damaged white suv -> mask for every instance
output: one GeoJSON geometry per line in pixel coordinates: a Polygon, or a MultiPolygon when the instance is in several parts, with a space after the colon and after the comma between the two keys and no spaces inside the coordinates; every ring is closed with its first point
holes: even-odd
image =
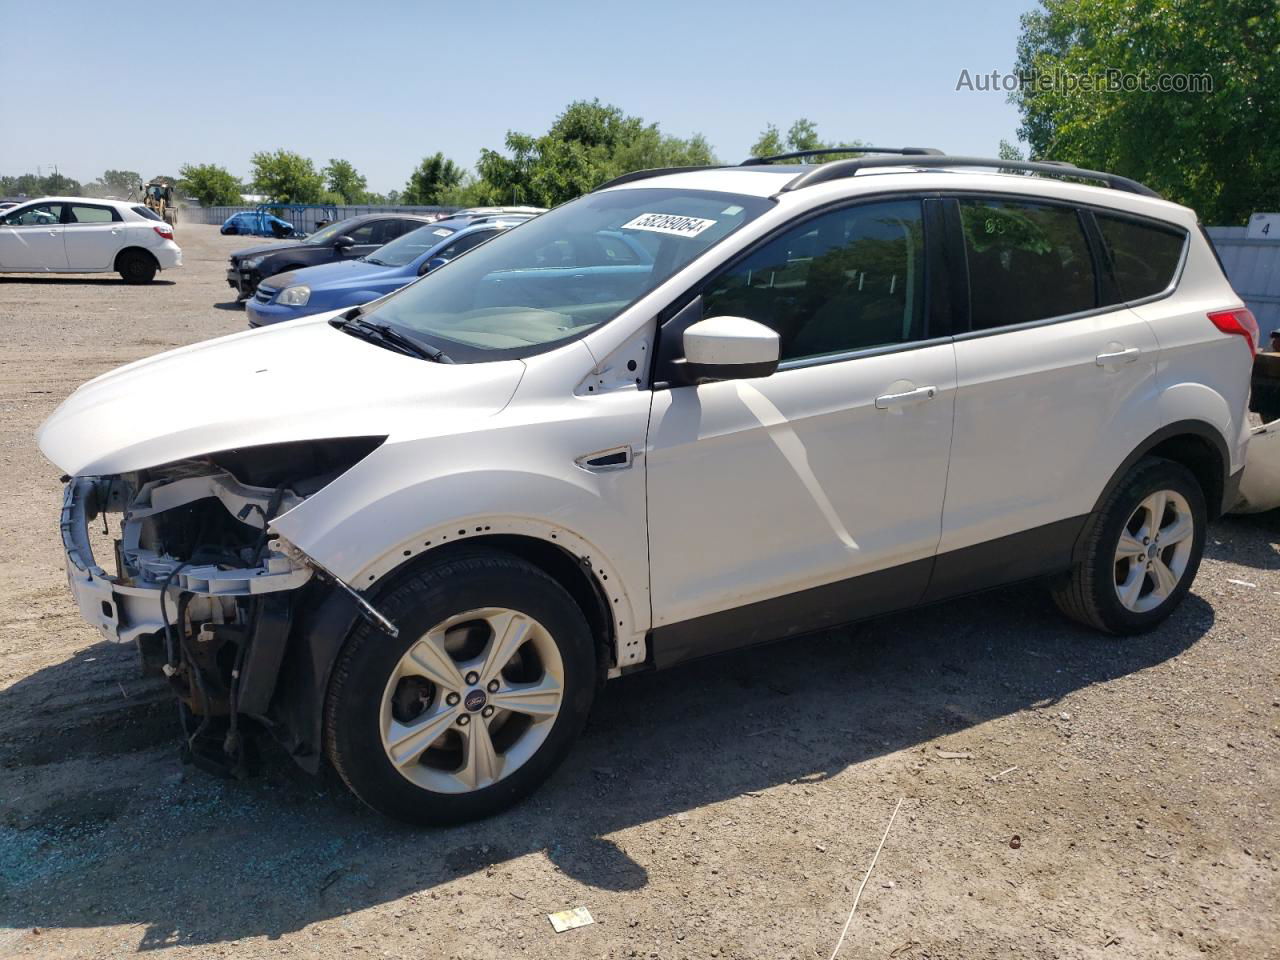
{"type": "Polygon", "coordinates": [[[1257,327],[1226,280],[1192,213],[1123,178],[1057,165],[949,157],[914,148],[816,165],[774,163],[632,174],[524,224],[372,305],[206,342],[132,364],[82,385],[40,429],[41,450],[68,475],[61,527],[72,590],[84,615],[110,640],[131,643],[170,680],[182,704],[188,757],[237,769],[249,733],[267,730],[311,771],[327,757],[363,801],[394,817],[439,824],[493,813],[528,793],[566,756],[604,679],[1020,580],[1047,576],[1064,611],[1101,630],[1124,635],[1157,625],[1185,596],[1198,567],[1208,522],[1233,500],[1247,443],[1246,398],[1257,327]]]}

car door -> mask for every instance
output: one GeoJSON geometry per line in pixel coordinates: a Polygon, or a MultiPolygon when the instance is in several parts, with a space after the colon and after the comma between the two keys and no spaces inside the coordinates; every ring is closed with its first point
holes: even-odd
{"type": "Polygon", "coordinates": [[[350,259],[366,256],[395,237],[396,219],[378,219],[366,221],[356,226],[347,235],[355,241],[355,245],[338,251],[339,258],[350,259]]]}
{"type": "Polygon", "coordinates": [[[62,204],[58,202],[40,202],[12,209],[0,219],[0,270],[11,272],[37,272],[66,269],[67,261],[64,243],[64,229],[61,223],[62,204]]]}
{"type": "Polygon", "coordinates": [[[767,324],[780,334],[781,362],[777,372],[767,378],[673,386],[655,391],[646,453],[655,659],[660,665],[698,654],[800,632],[911,604],[923,594],[940,533],[952,425],[955,379],[954,347],[926,312],[924,201],[908,198],[863,203],[823,213],[763,243],[703,285],[702,296],[662,328],[658,355],[668,354],[682,326],[704,317],[742,316],[767,324]]]}
{"type": "Polygon", "coordinates": [[[68,268],[74,270],[96,271],[109,269],[114,263],[116,255],[125,244],[126,226],[121,216],[114,208],[102,205],[70,203],[64,205],[63,214],[64,241],[68,268]]]}
{"type": "Polygon", "coordinates": [[[959,197],[951,208],[955,240],[967,265],[969,332],[956,336],[957,385],[954,436],[939,555],[929,595],[933,599],[1004,581],[1027,578],[1067,567],[1078,532],[1113,473],[1132,450],[1159,427],[1156,398],[1157,340],[1149,325],[1114,296],[1100,268],[1091,212],[1066,204],[1017,197],[959,197]]]}

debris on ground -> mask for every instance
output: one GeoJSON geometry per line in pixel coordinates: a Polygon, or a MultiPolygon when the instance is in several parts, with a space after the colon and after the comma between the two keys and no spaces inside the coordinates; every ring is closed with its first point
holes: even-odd
{"type": "Polygon", "coordinates": [[[571,909],[549,914],[548,918],[557,934],[580,927],[593,924],[594,920],[586,907],[576,907],[571,909]]]}

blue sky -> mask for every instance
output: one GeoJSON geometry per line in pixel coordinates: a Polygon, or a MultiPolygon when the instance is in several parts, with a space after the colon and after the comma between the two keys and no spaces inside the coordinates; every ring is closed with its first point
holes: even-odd
{"type": "Polygon", "coordinates": [[[954,153],[994,155],[1000,138],[1014,139],[1018,116],[1001,93],[955,90],[961,72],[1009,71],[1013,63],[1019,16],[1033,0],[993,0],[985,3],[653,0],[642,3],[577,2],[393,3],[370,0],[198,4],[4,0],[4,82],[0,87],[0,175],[57,166],[82,182],[110,167],[136,170],[145,176],[175,172],[183,162],[216,162],[247,176],[253,151],[283,147],[311,156],[320,166],[332,156],[352,160],[374,190],[400,189],[417,160],[438,150],[471,168],[482,147],[500,148],[507,129],[539,134],[572,99],[598,97],[679,136],[704,133],[724,162],[743,159],[766,122],[784,129],[800,115],[815,121],[824,139],[856,137],[878,145],[929,145],[954,153]]]}

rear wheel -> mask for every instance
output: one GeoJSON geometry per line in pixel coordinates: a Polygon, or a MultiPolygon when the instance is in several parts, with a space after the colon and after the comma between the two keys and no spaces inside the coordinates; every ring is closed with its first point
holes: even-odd
{"type": "Polygon", "coordinates": [[[367,624],[357,628],[336,663],[325,706],[326,749],[331,762],[355,794],[372,808],[399,819],[424,824],[455,823],[491,815],[520,800],[540,784],[565,757],[583,726],[594,695],[596,663],[591,634],[582,613],[562,587],[537,568],[511,555],[479,551],[430,564],[406,577],[379,598],[378,606],[401,631],[395,640],[367,624]]]}
{"type": "Polygon", "coordinates": [[[153,257],[143,251],[130,250],[122,253],[117,260],[117,269],[124,281],[130,284],[143,284],[151,282],[154,278],[158,270],[158,265],[153,257]]]}
{"type": "Polygon", "coordinates": [[[1176,462],[1147,457],[1138,463],[1109,497],[1085,545],[1085,559],[1053,588],[1058,608],[1075,620],[1113,634],[1132,634],[1151,629],[1168,617],[1187,593],[1201,562],[1208,515],[1202,490],[1191,472],[1176,462]]]}

